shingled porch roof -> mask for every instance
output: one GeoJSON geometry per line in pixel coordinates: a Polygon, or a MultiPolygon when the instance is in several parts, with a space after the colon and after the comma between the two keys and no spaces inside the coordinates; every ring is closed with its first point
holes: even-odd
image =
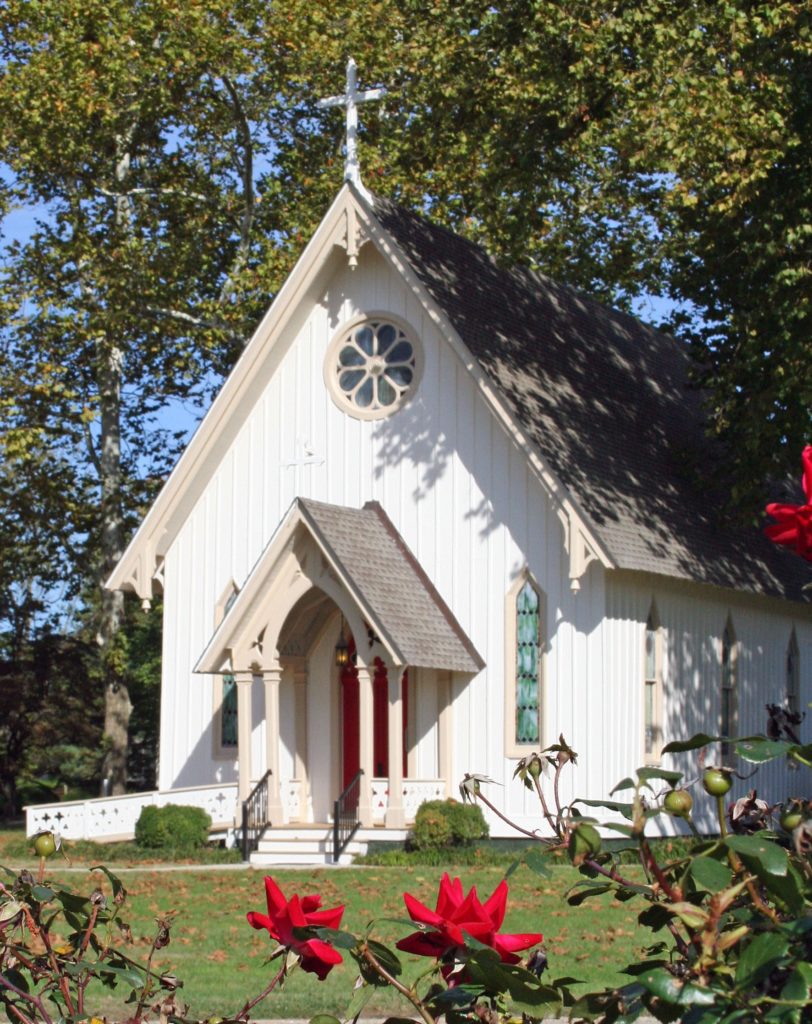
{"type": "Polygon", "coordinates": [[[198,661],[195,671],[222,671],[223,657],[254,607],[267,599],[275,563],[285,551],[292,530],[303,529],[313,538],[360,615],[397,664],[477,674],[485,663],[378,502],[368,502],[360,509],[334,505],[298,497],[293,504],[253,568],[245,584],[198,661]]]}

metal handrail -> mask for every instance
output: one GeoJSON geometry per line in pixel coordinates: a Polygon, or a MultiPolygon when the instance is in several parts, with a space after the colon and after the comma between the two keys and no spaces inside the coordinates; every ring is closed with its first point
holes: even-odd
{"type": "Polygon", "coordinates": [[[358,815],[358,809],[360,790],[360,780],[364,773],[360,768],[334,803],[333,824],[333,862],[338,863],[340,857],[360,826],[358,815]]]}
{"type": "Polygon", "coordinates": [[[252,851],[257,849],[262,833],[269,824],[268,815],[269,798],[268,783],[273,772],[269,768],[242,804],[242,859],[247,862],[252,851]]]}

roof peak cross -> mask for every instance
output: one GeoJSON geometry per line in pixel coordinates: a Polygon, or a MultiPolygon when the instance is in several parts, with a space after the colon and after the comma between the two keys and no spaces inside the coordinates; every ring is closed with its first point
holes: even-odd
{"type": "Polygon", "coordinates": [[[387,93],[386,88],[382,87],[359,91],[357,87],[357,65],[351,56],[347,61],[346,76],[346,88],[344,94],[321,99],[316,103],[319,110],[337,106],[344,106],[346,113],[346,135],[344,180],[352,183],[366,198],[370,198],[369,194],[362,184],[357,152],[358,104],[380,99],[387,93]]]}

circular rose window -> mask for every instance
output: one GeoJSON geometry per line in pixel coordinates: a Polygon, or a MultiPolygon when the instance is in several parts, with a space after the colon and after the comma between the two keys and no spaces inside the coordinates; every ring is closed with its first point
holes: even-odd
{"type": "Polygon", "coordinates": [[[417,374],[417,347],[401,327],[388,320],[364,320],[356,324],[338,336],[330,347],[326,369],[331,390],[342,406],[361,418],[379,418],[395,411],[406,399],[413,387],[417,374]]]}

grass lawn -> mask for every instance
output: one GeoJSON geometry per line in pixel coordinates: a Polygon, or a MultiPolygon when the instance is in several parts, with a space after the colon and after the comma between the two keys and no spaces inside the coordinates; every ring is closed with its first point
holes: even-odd
{"type": "MultiPolygon", "coordinates": [[[[171,943],[158,953],[157,968],[175,973],[184,981],[183,996],[195,1018],[232,1014],[271,979],[265,961],[271,946],[266,934],[250,928],[245,919],[246,910],[265,909],[262,873],[246,869],[165,871],[139,870],[121,875],[129,894],[124,917],[132,926],[133,944],[127,952],[135,959],[146,958],[158,913],[176,911],[171,943]]],[[[619,903],[602,896],[572,908],[563,901],[563,893],[580,877],[571,867],[556,867],[547,880],[522,867],[509,879],[510,895],[504,932],[543,931],[550,964],[546,979],[568,976],[583,980],[592,988],[621,982],[619,970],[651,940],[651,932],[638,930],[633,903],[619,903]]],[[[372,919],[380,921],[373,934],[384,941],[405,935],[408,927],[380,920],[387,917],[406,918],[401,895],[405,889],[433,907],[442,869],[404,866],[273,872],[285,895],[320,892],[325,908],[345,903],[344,928],[358,932],[372,919]]],[[[351,960],[335,969],[323,983],[298,971],[254,1012],[259,1016],[308,1018],[319,1012],[343,1014],[356,976],[351,960]]],[[[481,897],[486,897],[505,874],[500,866],[455,868],[466,886],[476,884],[481,897]]],[[[82,872],[60,873],[60,861],[53,860],[48,875],[88,895],[98,883],[109,893],[107,879],[82,872]]],[[[367,1006],[366,1015],[393,1011],[408,1015],[410,1007],[395,993],[387,994],[367,1006]]],[[[121,1020],[125,1008],[105,996],[102,1004],[88,1003],[94,1013],[121,1020]]],[[[426,966],[426,962],[403,954],[406,976],[426,966]]],[[[0,863],[10,865],[0,849],[0,863]]]]}

